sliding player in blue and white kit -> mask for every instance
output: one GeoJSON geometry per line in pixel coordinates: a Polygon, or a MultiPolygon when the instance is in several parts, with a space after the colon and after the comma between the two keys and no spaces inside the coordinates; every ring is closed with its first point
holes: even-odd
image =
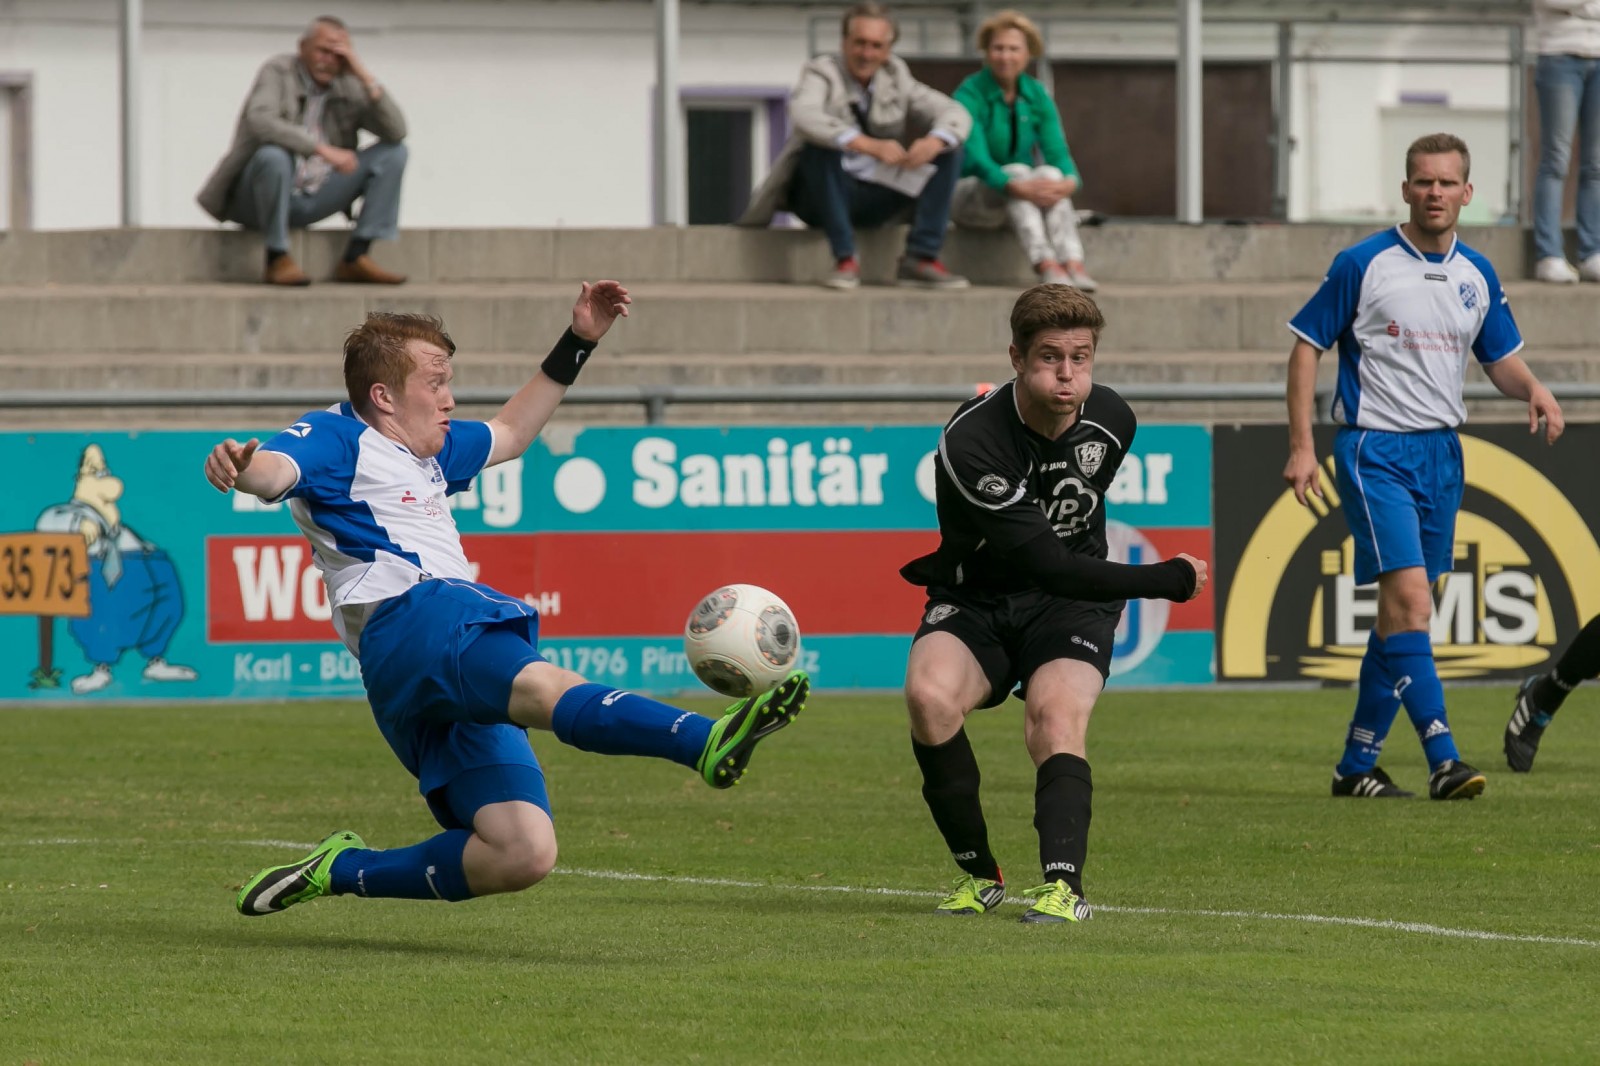
{"type": "Polygon", "coordinates": [[[1407,797],[1375,763],[1397,711],[1404,704],[1430,767],[1429,794],[1434,799],[1471,799],[1485,788],[1484,775],[1461,759],[1450,729],[1429,636],[1433,581],[1452,568],[1455,523],[1464,488],[1462,454],[1456,429],[1466,420],[1462,383],[1470,354],[1502,394],[1527,403],[1530,433],[1544,421],[1546,442],[1554,443],[1564,428],[1560,406],[1516,353],[1524,346],[1495,272],[1484,256],[1460,243],[1455,231],[1460,209],[1472,199],[1467,145],[1451,134],[1435,134],[1417,140],[1408,148],[1402,196],[1410,209],[1409,221],[1339,252],[1317,293],[1289,324],[1298,338],[1290,357],[1287,388],[1291,452],[1283,476],[1303,505],[1309,492],[1322,496],[1312,433],[1316,363],[1321,351],[1338,345],[1339,364],[1334,408],[1336,480],[1354,546],[1355,580],[1360,584],[1378,582],[1378,616],[1361,666],[1357,705],[1331,788],[1335,796],[1407,797]]]}
{"type": "Polygon", "coordinates": [[[537,372],[488,423],[451,420],[453,344],[437,318],[374,312],[344,342],[344,370],[349,401],[309,415],[264,444],[223,440],[204,463],[207,479],[222,492],[235,488],[270,501],[288,499],[294,520],[313,545],[340,638],[357,658],[377,726],[418,785],[443,832],[410,847],[373,851],[354,832],[336,832],[299,860],[259,872],[238,893],[241,914],[264,915],[322,895],[455,900],[525,889],[543,879],[556,865],[557,847],[545,782],[525,729],[547,729],[568,745],[603,754],[656,756],[693,768],[714,788],[737,783],[757,742],[786,725],[803,709],[809,680],[797,671],[772,692],[742,702],[717,721],[582,678],[545,660],[538,652],[539,613],[522,601],[475,582],[445,497],[468,487],[480,470],[521,456],[548,421],[595,345],[631,301],[616,281],[584,284],[568,329],[537,372]]]}

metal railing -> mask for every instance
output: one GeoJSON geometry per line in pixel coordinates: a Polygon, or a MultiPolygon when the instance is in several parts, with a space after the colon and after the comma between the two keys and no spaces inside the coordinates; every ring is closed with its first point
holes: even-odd
{"type": "MultiPolygon", "coordinates": [[[[646,424],[661,424],[672,405],[777,405],[861,403],[958,403],[973,396],[979,385],[815,385],[778,388],[741,386],[690,386],[655,384],[634,386],[600,386],[571,390],[562,403],[567,406],[643,406],[646,424]]],[[[0,393],[0,409],[175,408],[287,407],[308,410],[328,406],[346,397],[333,389],[282,388],[196,390],[16,390],[0,393]]],[[[1167,384],[1163,383],[1110,383],[1124,399],[1138,403],[1284,403],[1285,385],[1281,382],[1167,384]]],[[[460,406],[491,406],[505,403],[514,390],[507,388],[456,389],[455,400],[460,406]]],[[[1559,383],[1554,387],[1560,400],[1600,400],[1600,382],[1559,383]]],[[[1463,387],[1466,400],[1484,400],[1504,398],[1491,384],[1473,383],[1463,387]]],[[[1317,392],[1317,408],[1324,421],[1328,419],[1334,392],[1325,387],[1317,392]]]]}

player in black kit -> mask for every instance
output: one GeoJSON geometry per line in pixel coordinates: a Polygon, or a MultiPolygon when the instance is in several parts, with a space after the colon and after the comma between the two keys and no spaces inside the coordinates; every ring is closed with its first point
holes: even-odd
{"type": "Polygon", "coordinates": [[[903,567],[906,580],[927,588],[929,599],[910,653],[906,689],[914,752],[924,777],[923,795],[962,875],[937,910],[950,915],[981,915],[1005,899],[1004,878],[992,853],[979,798],[980,772],[962,723],[973,709],[1000,705],[1015,688],[1025,703],[1024,738],[1037,770],[1034,813],[1045,883],[1025,893],[1033,902],[1021,919],[1026,922],[1081,921],[1091,916],[1082,885],[1092,786],[1085,745],[1087,723],[1110,667],[1115,629],[1126,598],[1191,599],[1206,586],[1207,563],[1187,555],[1145,566],[1108,562],[1104,500],[1137,429],[1135,415],[1116,391],[1092,384],[1093,361],[1104,318],[1091,297],[1070,287],[1041,284],[1021,294],[1010,315],[1013,380],[961,406],[940,435],[935,493],[941,540],[938,550],[903,567]]]}

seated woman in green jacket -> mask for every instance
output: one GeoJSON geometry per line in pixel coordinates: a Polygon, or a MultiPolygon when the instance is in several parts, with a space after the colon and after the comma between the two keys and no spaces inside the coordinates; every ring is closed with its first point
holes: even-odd
{"type": "Polygon", "coordinates": [[[1092,292],[1097,286],[1084,267],[1084,256],[1071,197],[1080,185],[1079,174],[1066,145],[1057,108],[1042,83],[1024,71],[1030,62],[1043,53],[1043,40],[1035,24],[1022,14],[1005,10],[982,24],[977,39],[985,66],[962,82],[953,96],[973,115],[973,129],[967,141],[962,180],[958,181],[952,205],[952,220],[965,227],[996,229],[1010,222],[1043,283],[1067,284],[1092,292]],[[1043,157],[1043,165],[1036,165],[1036,154],[1043,157]]]}

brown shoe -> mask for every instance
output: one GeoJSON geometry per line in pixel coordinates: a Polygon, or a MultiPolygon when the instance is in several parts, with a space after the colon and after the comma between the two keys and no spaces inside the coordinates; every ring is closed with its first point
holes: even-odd
{"type": "Polygon", "coordinates": [[[311,280],[287,253],[276,258],[265,267],[264,282],[271,285],[288,286],[306,286],[311,284],[311,280]]]}
{"type": "Polygon", "coordinates": [[[336,267],[335,280],[342,282],[395,285],[406,282],[406,276],[387,271],[377,265],[369,255],[363,254],[352,262],[341,261],[336,267]]]}

